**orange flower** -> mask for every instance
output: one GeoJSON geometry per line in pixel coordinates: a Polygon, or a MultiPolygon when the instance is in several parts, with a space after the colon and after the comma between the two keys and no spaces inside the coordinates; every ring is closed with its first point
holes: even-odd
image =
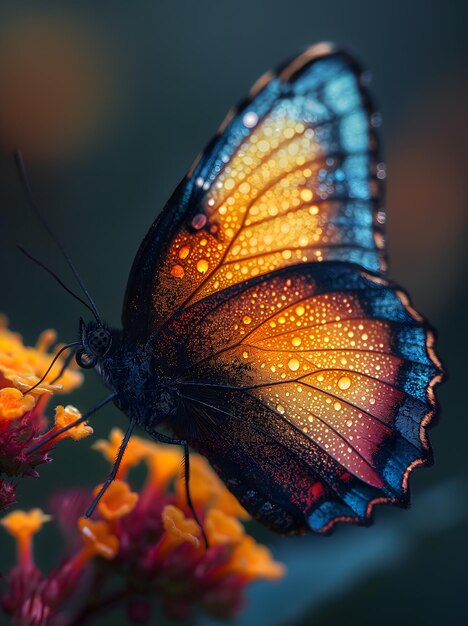
{"type": "Polygon", "coordinates": [[[26,565],[32,561],[32,537],[42,528],[43,524],[51,519],[51,517],[43,513],[41,509],[36,508],[27,512],[19,510],[14,511],[3,518],[0,522],[7,532],[16,539],[18,546],[19,561],[22,565],[26,565]]]}
{"type": "Polygon", "coordinates": [[[119,542],[118,537],[111,532],[106,521],[94,521],[88,518],[80,518],[78,521],[78,526],[83,538],[85,544],[84,551],[86,558],[92,558],[95,554],[106,559],[113,559],[116,555],[119,549],[119,542]]]}
{"type": "MultiPolygon", "coordinates": [[[[106,520],[114,520],[123,517],[133,510],[138,500],[138,494],[131,491],[127,483],[121,480],[115,480],[106,491],[99,503],[99,511],[102,517],[106,520]]],[[[94,494],[97,495],[102,487],[102,485],[95,488],[94,494]]]]}
{"type": "Polygon", "coordinates": [[[35,404],[35,398],[30,394],[24,395],[16,388],[7,387],[7,388],[0,389],[0,419],[16,419],[23,416],[28,411],[32,410],[35,404]]]}
{"type": "Polygon", "coordinates": [[[150,485],[159,489],[165,489],[171,480],[180,475],[182,470],[182,451],[180,447],[172,445],[157,444],[151,441],[140,439],[140,443],[146,451],[145,460],[149,470],[149,478],[148,480],[150,485]]]}
{"type": "Polygon", "coordinates": [[[200,548],[200,541],[198,538],[200,534],[200,528],[194,519],[185,517],[183,511],[173,505],[168,505],[163,508],[162,517],[163,523],[166,533],[164,540],[164,553],[186,541],[190,543],[196,548],[200,548]]]}
{"type": "MultiPolygon", "coordinates": [[[[81,417],[80,411],[71,405],[67,405],[66,408],[61,405],[56,407],[55,422],[55,426],[51,432],[56,429],[60,429],[72,423],[81,417]]],[[[84,422],[70,429],[64,433],[56,437],[57,440],[69,437],[76,441],[88,436],[94,432],[92,427],[85,422],[84,422]]]]}
{"type": "MultiPolygon", "coordinates": [[[[145,458],[146,452],[146,448],[140,444],[142,440],[137,437],[132,437],[128,444],[116,478],[123,478],[131,467],[135,466],[145,458]]],[[[113,464],[117,455],[124,436],[122,430],[118,428],[114,428],[110,433],[109,440],[102,439],[95,442],[93,448],[101,452],[108,461],[113,464]]]]}
{"type": "Polygon", "coordinates": [[[244,535],[241,542],[235,547],[230,560],[225,566],[227,571],[238,573],[244,578],[248,580],[261,579],[276,580],[284,576],[285,570],[283,565],[273,560],[270,550],[266,546],[258,544],[250,535],[244,535]]]}
{"type": "MultiPolygon", "coordinates": [[[[190,469],[191,479],[190,483],[192,499],[196,507],[199,506],[206,509],[212,507],[220,508],[225,514],[248,520],[249,516],[234,496],[229,492],[224,484],[216,474],[209,464],[206,459],[198,455],[192,455],[190,461],[190,469]]],[[[185,503],[185,483],[182,477],[178,482],[176,488],[179,503],[185,503]]]]}
{"type": "Polygon", "coordinates": [[[226,514],[222,511],[218,509],[210,509],[205,516],[204,526],[208,539],[209,545],[212,546],[216,545],[237,544],[241,542],[245,534],[244,526],[234,517],[226,514]]]}
{"type": "MultiPolygon", "coordinates": [[[[48,351],[56,339],[55,331],[49,330],[41,334],[35,348],[24,346],[20,335],[9,330],[6,326],[6,317],[0,317],[0,387],[14,387],[22,391],[27,390],[38,382],[49,366],[54,355],[48,351]]],[[[30,393],[36,397],[44,393],[51,393],[55,392],[68,393],[81,384],[82,380],[82,374],[74,369],[68,368],[60,378],[60,382],[52,383],[61,371],[64,363],[63,359],[59,358],[43,383],[30,393]]]]}

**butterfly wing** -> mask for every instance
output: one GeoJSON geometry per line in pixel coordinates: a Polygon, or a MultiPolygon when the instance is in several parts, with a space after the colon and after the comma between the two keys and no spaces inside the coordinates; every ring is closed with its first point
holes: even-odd
{"type": "Polygon", "coordinates": [[[226,119],[216,136],[195,163],[151,228],[136,257],[129,280],[123,311],[124,332],[133,342],[144,341],[178,310],[231,285],[293,264],[327,260],[342,260],[355,262],[372,271],[385,270],[383,224],[385,215],[381,206],[383,169],[379,161],[372,106],[364,87],[360,68],[347,54],[326,43],[311,48],[275,73],[269,73],[258,81],[247,98],[226,119]]]}
{"type": "Polygon", "coordinates": [[[405,502],[409,470],[431,460],[425,429],[434,411],[433,385],[440,379],[440,366],[432,350],[432,335],[401,292],[385,281],[385,271],[381,169],[371,107],[357,64],[345,53],[323,44],[310,49],[273,74],[263,77],[225,123],[179,186],[143,242],[131,272],[123,313],[123,339],[128,345],[151,344],[153,380],[165,380],[179,393],[180,407],[170,426],[207,457],[232,491],[256,518],[280,532],[327,531],[338,520],[368,521],[374,503],[381,501],[405,502]]]}
{"type": "Polygon", "coordinates": [[[432,349],[432,334],[401,291],[395,289],[384,279],[349,263],[325,262],[292,266],[236,285],[209,296],[185,309],[160,333],[156,353],[164,356],[164,368],[180,394],[181,407],[171,426],[195,448],[207,456],[226,483],[250,513],[280,533],[310,529],[323,533],[343,519],[366,523],[376,502],[405,503],[409,471],[417,465],[431,462],[431,454],[425,431],[434,410],[433,386],[440,376],[440,367],[432,349]]]}

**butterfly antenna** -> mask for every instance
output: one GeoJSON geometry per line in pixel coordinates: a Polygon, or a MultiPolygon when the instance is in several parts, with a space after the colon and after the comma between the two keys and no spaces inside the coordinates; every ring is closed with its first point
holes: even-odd
{"type": "Polygon", "coordinates": [[[55,356],[44,374],[40,380],[33,386],[27,390],[24,391],[24,394],[29,393],[38,387],[46,378],[52,369],[54,365],[62,353],[67,350],[71,348],[76,346],[81,345],[81,342],[73,342],[68,344],[64,346],[59,350],[55,356]]]}
{"type": "Polygon", "coordinates": [[[43,269],[51,276],[55,279],[58,284],[74,298],[82,304],[95,316],[97,321],[99,322],[99,318],[97,317],[95,312],[93,308],[83,299],[70,289],[60,278],[54,271],[49,268],[38,259],[34,256],[25,248],[21,244],[17,244],[17,247],[20,251],[23,254],[43,269]]]}
{"type": "MultiPolygon", "coordinates": [[[[58,238],[50,226],[39,207],[35,202],[27,174],[22,152],[18,149],[14,151],[14,156],[20,178],[26,197],[31,208],[44,226],[50,237],[54,241],[72,272],[75,277],[89,304],[87,306],[91,311],[99,324],[102,324],[100,316],[96,306],[71,259],[58,238]]],[[[77,298],[78,297],[62,284],[60,280],[56,277],[57,280],[64,286],[66,290],[77,298]]],[[[49,271],[53,276],[53,273],[49,271]]]]}

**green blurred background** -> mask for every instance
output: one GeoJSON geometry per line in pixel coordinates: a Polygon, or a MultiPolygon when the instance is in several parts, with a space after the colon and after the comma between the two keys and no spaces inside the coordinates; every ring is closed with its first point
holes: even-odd
{"type": "MultiPolygon", "coordinates": [[[[449,380],[439,391],[443,417],[431,434],[436,460],[434,468],[417,472],[412,480],[413,506],[407,513],[387,506],[376,511],[377,524],[372,529],[342,528],[330,538],[283,539],[261,533],[279,559],[286,561],[290,573],[282,583],[253,586],[246,611],[237,623],[243,626],[309,625],[467,624],[468,616],[466,597],[468,487],[466,383],[468,276],[466,248],[468,228],[468,188],[466,170],[468,138],[468,4],[464,1],[440,2],[396,0],[392,2],[285,0],[223,2],[211,0],[36,2],[0,2],[0,310],[9,315],[11,327],[33,343],[41,330],[53,326],[63,341],[75,340],[81,307],[19,253],[14,246],[18,241],[67,277],[64,263],[25,203],[11,157],[11,147],[20,145],[25,153],[36,194],[108,321],[118,326],[126,278],[139,243],[169,195],[233,103],[241,97],[262,72],[321,39],[334,41],[352,50],[373,74],[372,91],[384,118],[382,131],[387,159],[390,275],[411,292],[415,304],[439,331],[438,350],[449,371],[449,380]]],[[[21,507],[42,506],[56,488],[79,484],[93,486],[101,481],[108,467],[86,441],[59,445],[53,464],[41,469],[41,480],[25,480],[19,490],[21,507]]],[[[105,392],[91,373],[85,384],[70,400],[84,411],[102,398],[105,392]]],[[[36,541],[39,562],[52,565],[55,558],[55,530],[51,524],[36,541]]],[[[92,421],[97,436],[105,436],[112,425],[125,426],[125,418],[109,407],[92,421]]],[[[1,569],[13,561],[13,544],[4,533],[0,534],[1,569]]],[[[120,614],[98,623],[125,624],[120,614]]]]}

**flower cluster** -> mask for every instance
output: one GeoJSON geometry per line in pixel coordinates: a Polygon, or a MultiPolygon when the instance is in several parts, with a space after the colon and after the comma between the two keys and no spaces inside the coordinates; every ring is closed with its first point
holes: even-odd
{"type": "MultiPolygon", "coordinates": [[[[117,478],[100,501],[95,520],[77,516],[92,496],[84,492],[57,495],[53,504],[59,524],[64,530],[75,524],[82,539],[78,543],[76,535],[70,537],[74,551],[48,576],[39,570],[32,557],[32,537],[50,517],[36,509],[27,513],[15,510],[1,521],[6,530],[17,539],[19,564],[8,575],[8,591],[1,596],[4,610],[23,625],[43,626],[53,622],[52,615],[61,624],[78,624],[104,607],[120,603],[126,606],[128,616],[135,623],[143,623],[150,617],[153,603],[157,599],[167,615],[178,618],[187,617],[195,607],[219,618],[235,615],[242,607],[245,586],[258,578],[277,579],[283,575],[283,567],[272,559],[270,552],[247,534],[241,521],[248,516],[202,457],[194,455],[192,459],[191,489],[193,502],[208,539],[208,548],[203,542],[200,528],[187,507],[184,483],[180,475],[182,456],[180,450],[134,437],[129,445],[117,478]],[[127,479],[129,469],[142,461],[147,465],[147,479],[139,494],[133,491],[127,479]],[[121,580],[118,589],[107,593],[102,582],[109,578],[121,580]]],[[[123,435],[121,431],[113,429],[109,441],[98,441],[95,445],[112,463],[123,435]]]]}
{"type": "MultiPolygon", "coordinates": [[[[270,551],[247,534],[243,522],[249,517],[202,457],[192,454],[190,488],[194,507],[208,539],[208,547],[204,543],[201,530],[187,505],[184,480],[181,476],[183,464],[181,449],[134,436],[129,443],[116,479],[104,494],[92,519],[81,516],[94,495],[83,489],[70,489],[53,497],[49,508],[53,518],[64,535],[66,550],[59,564],[50,572],[43,572],[34,560],[32,538],[51,517],[39,510],[11,512],[0,521],[4,529],[17,540],[18,562],[4,577],[3,589],[0,595],[1,607],[16,626],[78,626],[109,607],[118,606],[126,609],[129,620],[136,624],[149,623],[156,603],[169,617],[184,618],[199,610],[216,617],[231,617],[242,609],[246,586],[259,578],[274,580],[284,575],[283,566],[273,560],[270,551]],[[141,464],[147,469],[143,487],[137,493],[131,485],[131,468],[141,464]]],[[[35,350],[24,348],[19,338],[2,327],[0,335],[0,370],[4,388],[10,396],[2,405],[2,436],[12,425],[22,429],[22,436],[27,443],[20,451],[0,444],[1,470],[21,456],[22,465],[17,467],[18,473],[33,473],[37,464],[48,460],[47,449],[31,459],[25,451],[31,441],[40,441],[46,426],[42,404],[56,389],[56,383],[41,384],[41,390],[23,395],[21,389],[27,389],[39,379],[44,363],[34,369],[32,361],[46,358],[52,335],[42,338],[35,350]],[[20,365],[20,357],[27,359],[27,365],[20,365]],[[10,356],[10,366],[5,365],[6,355],[10,356]]],[[[124,433],[114,428],[107,440],[100,440],[93,445],[112,465],[124,433]]],[[[58,407],[52,431],[70,422],[80,414],[72,407],[58,407]]],[[[79,381],[77,371],[63,376],[61,389],[72,389],[79,381]]],[[[89,426],[80,426],[71,436],[78,439],[89,433],[89,426]]]]}
{"type": "MultiPolygon", "coordinates": [[[[15,499],[15,487],[12,479],[24,476],[38,476],[36,468],[39,464],[50,461],[50,451],[52,443],[32,454],[27,453],[28,448],[33,444],[39,443],[48,424],[44,412],[51,396],[55,393],[68,393],[81,384],[82,374],[71,367],[62,373],[64,362],[59,358],[44,381],[29,392],[41,379],[51,362],[52,356],[49,351],[56,339],[54,331],[46,331],[42,333],[35,348],[24,346],[20,336],[12,332],[7,328],[5,319],[0,317],[0,512],[11,505],[15,499]]],[[[55,429],[74,421],[80,414],[73,406],[57,406],[55,413],[55,429]]],[[[93,432],[88,425],[69,430],[65,435],[77,439],[93,432]]]]}

